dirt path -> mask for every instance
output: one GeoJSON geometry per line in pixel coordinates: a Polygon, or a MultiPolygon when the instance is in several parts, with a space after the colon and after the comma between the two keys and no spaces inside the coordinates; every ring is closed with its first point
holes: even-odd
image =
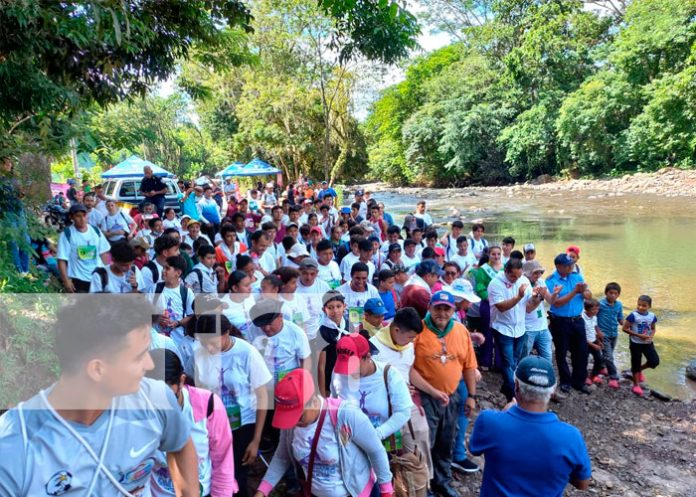
{"type": "MultiPolygon", "coordinates": [[[[605,386],[597,388],[591,396],[572,394],[560,404],[552,404],[551,409],[559,415],[560,419],[579,428],[583,434],[591,457],[593,474],[590,488],[586,493],[567,488],[567,496],[590,495],[604,497],[696,497],[696,403],[664,402],[653,398],[641,399],[630,393],[628,380],[622,380],[621,389],[614,392],[605,386]]],[[[497,393],[500,383],[499,375],[485,372],[483,380],[479,386],[480,408],[500,409],[504,404],[503,396],[497,393]]],[[[473,475],[456,475],[458,489],[462,497],[479,496],[482,473],[473,475]]],[[[482,459],[474,458],[482,466],[482,459]]]]}

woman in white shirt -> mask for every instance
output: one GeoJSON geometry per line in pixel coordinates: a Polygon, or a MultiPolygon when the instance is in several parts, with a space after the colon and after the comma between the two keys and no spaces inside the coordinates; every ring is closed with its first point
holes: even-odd
{"type": "Polygon", "coordinates": [[[251,277],[243,271],[235,270],[229,276],[227,281],[228,293],[223,296],[221,300],[227,307],[222,310],[224,316],[241,332],[242,336],[247,337],[248,328],[251,324],[250,311],[256,301],[253,299],[251,286],[252,282],[251,277]]]}

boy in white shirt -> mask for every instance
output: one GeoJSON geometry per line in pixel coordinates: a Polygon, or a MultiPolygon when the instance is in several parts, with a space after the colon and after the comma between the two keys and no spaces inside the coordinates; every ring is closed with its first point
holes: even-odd
{"type": "Polygon", "coordinates": [[[329,240],[322,240],[317,246],[318,278],[328,284],[331,289],[337,288],[341,283],[341,273],[338,264],[335,262],[333,249],[329,240]]]}
{"type": "Polygon", "coordinates": [[[133,248],[126,242],[122,241],[114,244],[111,249],[112,264],[105,268],[101,267],[95,269],[92,278],[90,286],[90,293],[135,293],[144,291],[144,285],[140,271],[134,264],[135,256],[133,248]]]}
{"type": "MultiPolygon", "coordinates": [[[[458,264],[461,270],[461,274],[464,275],[470,270],[476,266],[478,262],[473,253],[469,251],[468,242],[468,238],[465,236],[459,236],[456,240],[457,249],[456,254],[450,256],[449,260],[458,264]]],[[[448,253],[450,253],[448,249],[448,253]]]]}
{"type": "Polygon", "coordinates": [[[199,262],[193,268],[185,280],[186,285],[196,294],[203,293],[225,293],[224,268],[220,266],[215,267],[216,261],[216,253],[215,248],[210,245],[201,245],[197,252],[199,262]]]}

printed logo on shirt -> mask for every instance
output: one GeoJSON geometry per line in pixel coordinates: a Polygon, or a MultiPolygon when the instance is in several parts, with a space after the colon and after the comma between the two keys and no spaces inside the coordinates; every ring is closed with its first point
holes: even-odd
{"type": "Polygon", "coordinates": [[[72,474],[65,470],[61,470],[53,475],[45,485],[46,494],[50,496],[59,496],[68,492],[72,487],[72,474]]]}
{"type": "Polygon", "coordinates": [[[156,461],[152,458],[148,458],[133,469],[119,474],[119,483],[126,487],[140,483],[146,480],[150,475],[156,461]]]}

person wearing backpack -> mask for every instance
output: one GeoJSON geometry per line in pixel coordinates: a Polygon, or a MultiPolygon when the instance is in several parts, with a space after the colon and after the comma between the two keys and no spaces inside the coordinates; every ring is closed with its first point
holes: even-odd
{"type": "MultiPolygon", "coordinates": [[[[150,352],[156,367],[145,375],[153,379],[160,379],[164,371],[164,380],[176,397],[179,406],[191,428],[191,436],[198,458],[198,478],[200,489],[200,495],[214,497],[229,497],[238,490],[235,478],[235,467],[232,452],[232,435],[225,407],[219,396],[207,390],[186,385],[187,376],[178,356],[172,350],[158,349],[150,352]]],[[[151,493],[153,497],[162,497],[175,496],[174,484],[170,474],[166,454],[161,451],[157,451],[151,478],[151,493]]]]}
{"type": "Polygon", "coordinates": [[[135,235],[137,227],[135,221],[127,214],[122,211],[113,200],[108,200],[106,204],[108,214],[104,219],[103,225],[105,234],[110,243],[113,243],[125,239],[130,239],[135,235]]]}
{"type": "Polygon", "coordinates": [[[163,282],[163,269],[167,258],[180,255],[178,238],[165,233],[156,239],[154,243],[155,258],[147,262],[142,269],[142,276],[144,284],[144,291],[148,293],[154,290],[156,284],[163,282]]]}
{"type": "Polygon", "coordinates": [[[88,224],[86,207],[81,204],[76,204],[70,207],[69,213],[72,225],[65,228],[59,237],[57,254],[58,266],[63,284],[67,293],[88,293],[90,289],[93,271],[98,267],[105,267],[109,262],[110,245],[102,232],[97,228],[88,224]]]}
{"type": "Polygon", "coordinates": [[[144,291],[144,284],[140,270],[134,264],[135,254],[133,249],[128,242],[123,241],[113,244],[111,250],[112,264],[106,267],[99,267],[94,270],[90,286],[90,293],[135,293],[144,291]]]}
{"type": "Polygon", "coordinates": [[[198,262],[193,268],[191,272],[185,277],[185,284],[192,289],[195,294],[204,293],[224,293],[226,289],[226,283],[224,279],[224,268],[220,266],[216,266],[216,253],[215,248],[208,244],[202,244],[197,251],[198,262]]]}
{"type": "Polygon", "coordinates": [[[291,372],[277,384],[274,395],[275,407],[272,423],[273,427],[281,430],[280,441],[276,451],[254,497],[267,497],[286,472],[293,467],[298,468],[304,484],[305,495],[319,497],[368,496],[376,484],[381,497],[393,496],[392,476],[387,456],[376,431],[365,414],[349,402],[343,402],[339,399],[326,399],[315,393],[314,381],[310,373],[302,368],[291,372]]]}
{"type": "Polygon", "coordinates": [[[192,291],[183,284],[181,277],[186,267],[186,261],[180,256],[171,256],[166,259],[162,272],[164,281],[156,284],[153,290],[149,293],[148,297],[158,312],[159,318],[156,328],[161,333],[172,338],[181,352],[185,361],[187,356],[186,351],[190,349],[190,344],[184,342],[184,330],[187,324],[193,316],[192,305],[195,297],[192,291]]]}

